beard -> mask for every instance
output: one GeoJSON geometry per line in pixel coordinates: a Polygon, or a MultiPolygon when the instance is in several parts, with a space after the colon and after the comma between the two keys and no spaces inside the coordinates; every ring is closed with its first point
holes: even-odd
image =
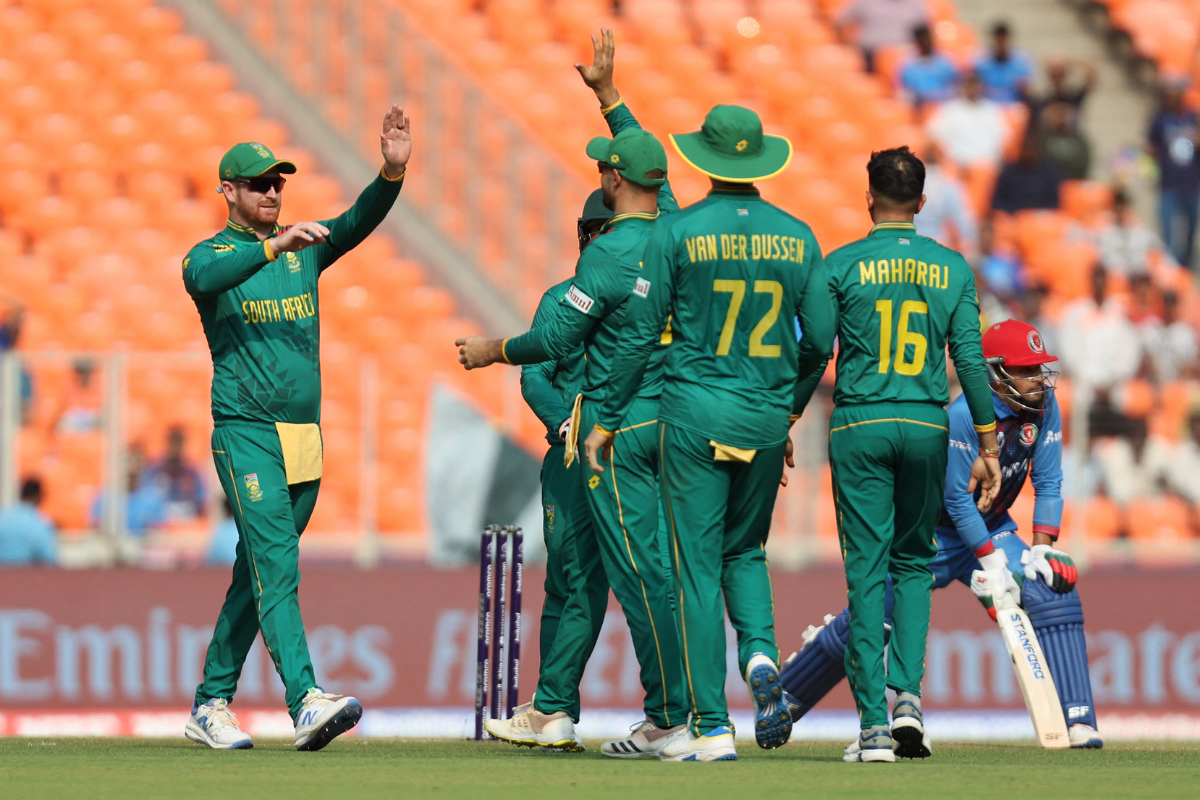
{"type": "Polygon", "coordinates": [[[235,205],[239,213],[250,225],[274,225],[278,220],[281,208],[281,200],[277,198],[273,201],[263,198],[253,201],[249,201],[240,197],[235,205]]]}

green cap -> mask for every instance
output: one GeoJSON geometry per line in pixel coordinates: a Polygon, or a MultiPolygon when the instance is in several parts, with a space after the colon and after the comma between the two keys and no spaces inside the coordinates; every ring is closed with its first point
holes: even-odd
{"type": "Polygon", "coordinates": [[[296,173],[296,167],[292,162],[277,159],[269,148],[259,142],[243,142],[235,145],[228,150],[221,159],[219,167],[219,180],[223,181],[238,177],[253,177],[261,175],[276,167],[280,173],[291,174],[296,173]]]}
{"type": "Polygon", "coordinates": [[[643,186],[652,187],[660,186],[665,182],[668,165],[664,148],[654,135],[642,129],[626,129],[613,138],[599,137],[593,138],[587,145],[586,152],[588,156],[621,172],[623,178],[643,186]],[[654,170],[661,170],[663,177],[649,178],[645,175],[654,170]]]}
{"type": "Polygon", "coordinates": [[[689,165],[711,178],[736,183],[748,183],[774,177],[786,168],[792,157],[792,144],[786,137],[764,134],[761,121],[756,113],[744,107],[729,105],[717,105],[709,112],[699,132],[668,135],[672,144],[689,165]]]}
{"type": "Polygon", "coordinates": [[[596,189],[587,198],[580,217],[580,221],[585,224],[589,222],[598,221],[605,222],[613,216],[613,211],[604,202],[602,189],[596,189]]]}

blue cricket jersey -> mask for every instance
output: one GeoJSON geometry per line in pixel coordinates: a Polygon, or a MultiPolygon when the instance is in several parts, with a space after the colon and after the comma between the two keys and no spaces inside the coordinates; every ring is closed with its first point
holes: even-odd
{"type": "Polygon", "coordinates": [[[1063,504],[1061,494],[1062,472],[1062,421],[1056,399],[1051,393],[1046,410],[1013,412],[1000,398],[993,395],[1002,474],[1001,488],[992,508],[985,513],[979,512],[975,504],[980,490],[973,496],[967,493],[971,467],[979,452],[979,441],[965,397],[961,396],[949,406],[949,452],[943,508],[936,531],[940,537],[955,536],[973,551],[983,546],[994,533],[1017,530],[1017,525],[1009,513],[1009,509],[1021,491],[1029,474],[1036,494],[1033,531],[1057,537],[1061,523],[1063,504]]]}

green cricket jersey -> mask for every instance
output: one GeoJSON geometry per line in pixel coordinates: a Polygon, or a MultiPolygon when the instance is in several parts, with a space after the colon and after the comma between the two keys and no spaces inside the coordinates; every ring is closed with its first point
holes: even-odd
{"type": "MultiPolygon", "coordinates": [[[[573,399],[579,393],[583,380],[585,367],[584,350],[581,344],[568,355],[557,360],[524,365],[521,372],[522,395],[530,407],[547,428],[547,441],[552,445],[565,443],[558,433],[559,426],[571,416],[573,399]]],[[[547,323],[572,283],[568,280],[560,283],[545,292],[540,301],[531,326],[535,328],[547,323]]]]}
{"type": "Polygon", "coordinates": [[[381,172],[349,210],[334,219],[321,222],[331,231],[327,241],[295,253],[282,253],[273,259],[253,230],[228,221],[224,230],[191,248],[183,262],[183,280],[198,309],[213,359],[212,410],[214,421],[248,420],[262,422],[319,423],[321,394],[319,350],[318,279],[321,272],[368,236],[388,213],[398,196],[403,178],[392,182],[381,172]]]}
{"type": "Polygon", "coordinates": [[[659,418],[701,434],[723,445],[754,450],[779,444],[786,437],[797,377],[808,373],[831,353],[834,327],[825,269],[819,246],[809,226],[762,199],[755,188],[712,191],[702,202],[660,220],[647,246],[642,273],[616,349],[607,401],[601,410],[599,425],[611,431],[620,422],[670,317],[670,346],[659,418]],[[803,342],[797,342],[796,318],[803,332],[803,342]]]}
{"type": "MultiPolygon", "coordinates": [[[[986,429],[996,421],[981,346],[979,309],[973,274],[961,254],[917,233],[911,223],[886,222],[875,225],[868,236],[832,252],[827,259],[830,288],[835,297],[839,346],[834,401],[837,406],[884,402],[927,402],[944,406],[950,401],[945,356],[947,343],[976,426],[986,429]]],[[[802,409],[823,372],[824,365],[798,389],[797,404],[802,409]]]]}
{"type": "MultiPolygon", "coordinates": [[[[554,311],[542,325],[504,343],[504,358],[511,364],[526,364],[564,358],[582,342],[584,346],[586,365],[581,391],[588,401],[601,402],[605,398],[610,382],[610,369],[630,298],[641,292],[642,256],[651,231],[660,215],[677,212],[679,207],[668,182],[663,184],[658,193],[658,212],[654,214],[624,214],[615,216],[606,223],[601,234],[585,248],[577,263],[575,275],[554,311]]],[[[662,366],[671,335],[664,333],[665,322],[659,330],[658,344],[636,394],[642,397],[658,397],[662,389],[662,366]]],[[[608,110],[605,116],[613,136],[628,128],[641,126],[623,102],[608,110]]]]}

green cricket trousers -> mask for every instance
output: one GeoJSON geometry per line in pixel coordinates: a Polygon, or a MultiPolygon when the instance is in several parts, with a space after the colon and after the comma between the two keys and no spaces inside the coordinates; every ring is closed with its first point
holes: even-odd
{"type": "Polygon", "coordinates": [[[233,699],[245,659],[259,632],[285,687],[285,699],[294,720],[308,690],[316,685],[298,601],[298,542],[315,506],[320,479],[288,486],[280,438],[273,423],[228,423],[218,422],[212,436],[212,450],[219,479],[232,508],[239,536],[231,582],[206,655],[203,683],[196,689],[197,704],[213,698],[233,699]]]}
{"type": "MultiPolygon", "coordinates": [[[[584,462],[572,466],[586,512],[579,518],[588,520],[576,533],[576,555],[584,565],[596,554],[606,579],[624,612],[639,664],[646,716],[658,727],[672,727],[686,722],[687,710],[678,640],[670,602],[670,582],[665,574],[666,547],[664,526],[660,526],[656,427],[657,399],[639,398],[632,404],[624,426],[615,433],[612,460],[604,464],[604,474],[594,475],[584,462]]],[[[570,710],[570,691],[579,685],[587,659],[557,657],[567,620],[563,619],[554,645],[551,663],[543,666],[534,706],[544,713],[570,710]]],[[[584,401],[579,432],[581,442],[596,423],[595,405],[584,401]]]]}
{"type": "Polygon", "coordinates": [[[937,554],[935,528],[942,505],[948,445],[948,416],[940,405],[918,402],[839,406],[831,417],[829,452],[838,528],[847,581],[850,615],[849,643],[844,657],[862,728],[889,724],[884,686],[920,696],[934,578],[929,566],[937,554]],[[884,668],[884,610],[885,580],[890,571],[893,580],[894,608],[886,678],[884,668]]]}
{"type": "MultiPolygon", "coordinates": [[[[544,459],[541,474],[544,538],[547,551],[545,598],[541,616],[539,636],[541,671],[558,662],[575,661],[586,664],[600,635],[608,603],[608,583],[592,534],[581,545],[579,533],[590,531],[589,516],[578,473],[587,466],[576,462],[569,470],[564,464],[564,444],[555,444],[550,447],[544,459]]],[[[580,715],[579,683],[564,685],[563,709],[577,722],[580,715]]],[[[539,685],[538,697],[554,690],[554,681],[545,690],[539,685]]]]}
{"type": "Polygon", "coordinates": [[[707,437],[667,421],[657,426],[662,466],[663,507],[669,531],[678,594],[676,604],[693,733],[700,735],[730,723],[725,688],[727,674],[725,624],[726,611],[737,634],[739,668],[743,674],[751,656],[760,652],[778,663],[779,655],[775,637],[773,599],[765,547],[783,466],[785,443],[757,451],[751,462],[716,460],[717,450],[707,437]]]}

